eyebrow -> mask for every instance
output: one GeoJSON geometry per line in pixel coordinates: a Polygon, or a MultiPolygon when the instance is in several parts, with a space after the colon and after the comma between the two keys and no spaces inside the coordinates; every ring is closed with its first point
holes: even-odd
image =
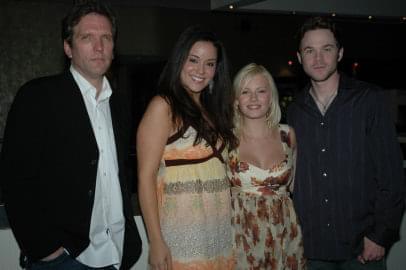
{"type": "Polygon", "coordinates": [[[114,35],[110,32],[100,32],[98,33],[94,31],[86,30],[88,31],[78,32],[74,33],[79,36],[88,35],[97,35],[104,36],[109,35],[107,36],[112,36],[114,35]]]}
{"type": "MultiPolygon", "coordinates": [[[[337,47],[337,44],[327,43],[329,44],[326,44],[321,46],[322,48],[329,47],[337,47]]],[[[303,50],[309,49],[313,49],[316,47],[312,46],[307,46],[303,48],[300,49],[303,50]]]]}
{"type": "MultiPolygon", "coordinates": [[[[200,57],[194,54],[189,54],[189,57],[192,56],[200,59],[200,57]]],[[[214,58],[210,59],[207,59],[207,61],[216,61],[217,59],[218,58],[214,58]]]]}

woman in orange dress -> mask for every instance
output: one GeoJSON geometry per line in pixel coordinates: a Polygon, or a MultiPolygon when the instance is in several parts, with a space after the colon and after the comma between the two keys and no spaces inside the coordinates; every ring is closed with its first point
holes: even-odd
{"type": "Polygon", "coordinates": [[[180,36],[162,73],[158,87],[159,95],[153,98],[145,113],[138,129],[137,140],[138,175],[140,204],[149,238],[149,262],[152,269],[164,270],[169,269],[222,270],[233,269],[234,265],[231,219],[231,208],[229,184],[226,174],[225,160],[228,146],[235,145],[236,138],[232,132],[232,92],[224,49],[213,33],[205,31],[198,27],[190,27],[180,36]]]}

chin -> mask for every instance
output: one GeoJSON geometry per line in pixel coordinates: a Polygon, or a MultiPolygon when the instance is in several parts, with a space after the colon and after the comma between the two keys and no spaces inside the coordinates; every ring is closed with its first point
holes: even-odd
{"type": "Polygon", "coordinates": [[[314,81],[318,82],[322,82],[328,80],[332,75],[333,77],[334,71],[328,71],[330,72],[317,73],[309,74],[309,75],[314,81]]]}
{"type": "Polygon", "coordinates": [[[243,117],[247,119],[254,120],[258,119],[262,119],[266,120],[266,115],[264,114],[243,114],[243,117]]]}
{"type": "Polygon", "coordinates": [[[320,82],[327,80],[329,76],[322,74],[324,75],[318,74],[310,74],[310,76],[313,81],[320,82]]]}
{"type": "Polygon", "coordinates": [[[205,88],[204,86],[203,88],[199,87],[189,88],[191,87],[188,88],[190,92],[195,93],[201,93],[205,88]]]}

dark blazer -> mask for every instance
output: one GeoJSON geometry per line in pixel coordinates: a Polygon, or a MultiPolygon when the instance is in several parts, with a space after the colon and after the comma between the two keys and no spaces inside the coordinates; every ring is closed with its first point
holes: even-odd
{"type": "MultiPolygon", "coordinates": [[[[3,190],[6,209],[10,225],[21,250],[30,260],[37,260],[50,254],[62,245],[75,258],[89,245],[89,229],[93,204],[99,153],[95,138],[82,95],[70,72],[68,71],[59,75],[35,79],[25,84],[18,92],[8,114],[0,162],[0,181],[3,190]]],[[[128,156],[130,137],[130,124],[124,100],[114,91],[110,99],[111,114],[117,151],[120,183],[122,192],[124,213],[126,221],[123,259],[121,269],[128,269],[136,262],[141,252],[141,242],[133,216],[130,200],[130,192],[126,181],[125,163],[128,156]]]]}

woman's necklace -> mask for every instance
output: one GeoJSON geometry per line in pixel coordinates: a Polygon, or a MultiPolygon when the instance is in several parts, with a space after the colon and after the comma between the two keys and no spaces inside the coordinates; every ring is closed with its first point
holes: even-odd
{"type": "Polygon", "coordinates": [[[318,97],[313,88],[311,88],[310,93],[316,102],[318,106],[318,107],[323,115],[324,115],[332,102],[337,94],[337,90],[336,90],[327,98],[325,103],[322,102],[318,97]]]}

